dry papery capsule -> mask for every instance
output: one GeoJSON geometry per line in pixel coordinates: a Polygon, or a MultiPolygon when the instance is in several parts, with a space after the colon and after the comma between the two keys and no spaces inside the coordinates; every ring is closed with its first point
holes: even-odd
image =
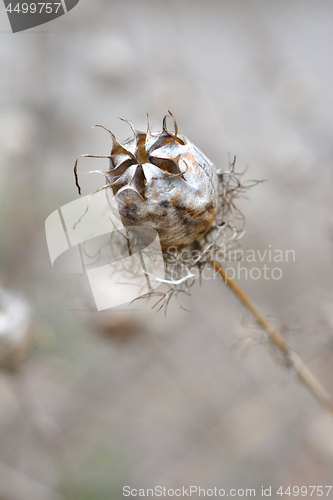
{"type": "MultiPolygon", "coordinates": [[[[106,191],[110,205],[114,196],[124,226],[146,226],[157,230],[163,251],[173,246],[179,249],[187,247],[208,232],[217,214],[219,196],[216,169],[212,163],[186,136],[179,134],[177,124],[170,110],[168,115],[174,120],[174,133],[167,129],[167,115],[163,118],[163,132],[152,133],[148,122],[146,132],[136,130],[128,120],[124,120],[131,126],[133,136],[120,144],[110,130],[106,129],[111,135],[113,143],[109,161],[109,171],[103,171],[107,180],[106,191]]],[[[75,168],[76,182],[80,192],[76,170],[77,162],[75,168]]]]}

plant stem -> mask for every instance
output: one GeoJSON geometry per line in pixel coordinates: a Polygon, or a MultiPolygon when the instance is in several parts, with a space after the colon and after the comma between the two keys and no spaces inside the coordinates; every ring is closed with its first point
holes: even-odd
{"type": "Polygon", "coordinates": [[[229,276],[223,266],[215,260],[212,265],[226,284],[231,288],[234,293],[242,303],[251,313],[260,327],[264,329],[272,342],[284,355],[289,364],[295,369],[298,377],[301,381],[310,391],[323,406],[333,414],[333,401],[330,396],[296,353],[292,351],[283,337],[278,331],[268,320],[237,282],[229,276]]]}

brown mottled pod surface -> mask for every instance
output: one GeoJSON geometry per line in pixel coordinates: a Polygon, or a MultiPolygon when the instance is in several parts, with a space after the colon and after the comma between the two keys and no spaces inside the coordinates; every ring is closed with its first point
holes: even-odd
{"type": "Polygon", "coordinates": [[[129,121],[133,132],[133,137],[120,144],[112,134],[113,144],[110,159],[110,170],[106,172],[108,184],[107,193],[109,200],[114,194],[122,221],[125,226],[147,226],[156,229],[159,234],[162,250],[174,246],[180,249],[188,246],[207,232],[210,228],[216,216],[218,201],[217,179],[215,167],[203,153],[186,137],[178,133],[177,125],[174,120],[174,134],[167,129],[165,116],[163,120],[163,129],[161,133],[151,133],[148,122],[147,132],[136,131],[129,121]]]}

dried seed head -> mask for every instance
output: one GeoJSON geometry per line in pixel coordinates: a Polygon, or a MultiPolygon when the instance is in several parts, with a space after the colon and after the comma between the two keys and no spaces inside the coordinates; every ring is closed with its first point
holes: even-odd
{"type": "Polygon", "coordinates": [[[120,215],[125,226],[148,226],[158,230],[162,250],[172,246],[180,249],[188,246],[208,232],[216,216],[218,203],[217,177],[215,167],[201,151],[186,137],[178,133],[177,123],[169,112],[174,121],[174,133],[169,131],[166,124],[167,115],[163,120],[163,130],[159,133],[151,133],[148,120],[147,132],[138,131],[127,121],[133,130],[133,137],[120,144],[111,132],[113,143],[110,158],[110,170],[105,173],[110,186],[106,189],[109,199],[115,196],[120,215]]]}
{"type": "MultiPolygon", "coordinates": [[[[106,176],[106,184],[94,192],[88,199],[86,209],[74,225],[76,227],[88,210],[90,197],[105,189],[111,209],[117,205],[116,212],[125,226],[143,226],[154,229],[158,232],[163,253],[166,280],[154,277],[168,287],[167,292],[150,292],[142,297],[154,295],[163,295],[156,304],[166,308],[172,296],[177,296],[181,293],[189,294],[196,278],[192,271],[196,268],[200,277],[204,268],[215,261],[228,260],[230,253],[241,246],[240,241],[245,231],[245,217],[235,203],[248,189],[262,181],[241,181],[245,171],[240,173],[235,171],[236,156],[229,164],[227,170],[216,169],[207,157],[186,137],[178,133],[178,128],[173,116],[169,110],[169,115],[174,121],[174,133],[168,130],[166,122],[167,116],[163,118],[163,130],[159,133],[152,133],[148,124],[146,133],[136,130],[130,122],[125,120],[131,127],[134,136],[120,144],[110,130],[98,125],[108,131],[112,138],[112,147],[110,155],[102,156],[88,154],[80,155],[75,162],[74,171],[77,188],[81,192],[77,172],[78,159],[82,157],[109,158],[110,170],[95,170],[87,173],[99,173],[106,176]]],[[[134,275],[136,270],[126,268],[127,273],[134,275]]],[[[126,259],[119,262],[126,267],[126,259]]]]}

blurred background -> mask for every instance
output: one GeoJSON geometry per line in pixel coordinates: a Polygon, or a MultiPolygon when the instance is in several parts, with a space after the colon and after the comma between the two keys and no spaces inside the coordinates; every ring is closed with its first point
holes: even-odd
{"type": "MultiPolygon", "coordinates": [[[[228,169],[228,154],[237,156],[236,170],[248,166],[247,179],[268,179],[248,192],[238,204],[247,217],[244,247],[256,250],[295,250],[295,261],[278,263],[283,272],[281,280],[241,279],[243,287],[278,327],[331,394],[333,390],[333,168],[333,62],[332,1],[298,0],[224,1],[83,0],[66,15],[43,26],[12,35],[4,7],[0,6],[1,107],[0,128],[1,150],[0,191],[1,214],[0,329],[22,340],[13,360],[3,359],[0,380],[1,421],[0,500],[121,499],[123,485],[139,488],[197,486],[204,488],[255,488],[259,499],[262,487],[272,487],[272,498],[280,486],[332,485],[333,462],[333,420],[285,366],[224,284],[216,279],[194,284],[191,297],[181,298],[185,310],[172,300],[166,316],[141,303],[96,313],[77,279],[51,269],[43,224],[50,213],[78,197],[73,176],[74,161],[80,153],[109,154],[111,140],[104,130],[90,128],[98,123],[112,130],[120,141],[131,135],[128,126],[116,117],[129,118],[137,129],[145,130],[148,111],[153,131],[161,130],[162,119],[169,108],[177,119],[179,131],[188,136],[219,168],[228,169]]],[[[83,194],[88,194],[103,184],[102,176],[80,176],[83,194]]],[[[104,160],[82,159],[81,172],[105,168],[104,160]]]]}

